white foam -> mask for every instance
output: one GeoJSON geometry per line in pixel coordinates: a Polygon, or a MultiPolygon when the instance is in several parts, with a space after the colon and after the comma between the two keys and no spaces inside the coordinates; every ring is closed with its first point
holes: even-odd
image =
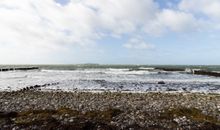
{"type": "Polygon", "coordinates": [[[186,87],[190,91],[195,92],[193,91],[210,92],[219,92],[220,88],[216,89],[214,85],[220,85],[220,78],[187,74],[175,72],[171,72],[167,73],[154,71],[141,70],[135,71],[129,71],[129,69],[114,69],[111,68],[107,69],[89,69],[67,70],[59,70],[23,71],[0,72],[0,90],[18,90],[27,86],[40,85],[51,83],[59,82],[59,84],[57,85],[48,86],[42,89],[50,89],[54,90],[58,89],[70,91],[74,91],[75,89],[80,90],[97,90],[101,89],[114,91],[117,90],[121,83],[123,86],[123,90],[136,91],[166,91],[168,88],[175,89],[178,91],[182,91],[182,87],[186,87]],[[103,80],[108,83],[101,84],[96,82],[96,80],[103,80]],[[167,85],[156,85],[160,81],[164,81],[167,85]],[[207,86],[203,85],[207,83],[207,86]],[[196,86],[193,88],[189,87],[196,86]]]}
{"type": "Polygon", "coordinates": [[[138,69],[143,70],[154,70],[156,68],[150,67],[141,67],[138,69]]]}

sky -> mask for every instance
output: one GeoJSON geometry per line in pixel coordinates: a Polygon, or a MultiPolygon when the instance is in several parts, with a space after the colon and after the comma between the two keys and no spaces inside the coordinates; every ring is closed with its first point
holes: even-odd
{"type": "Polygon", "coordinates": [[[87,63],[110,64],[172,64],[177,65],[181,64],[200,65],[220,65],[220,0],[0,0],[0,64],[78,64],[87,63]]]}

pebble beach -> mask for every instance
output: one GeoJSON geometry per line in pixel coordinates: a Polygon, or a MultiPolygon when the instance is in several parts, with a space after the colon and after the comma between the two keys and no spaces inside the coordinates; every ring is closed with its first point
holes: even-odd
{"type": "Polygon", "coordinates": [[[0,0],[0,130],[220,130],[220,0],[0,0]]]}
{"type": "MultiPolygon", "coordinates": [[[[220,130],[220,80],[216,72],[212,71],[199,71],[199,75],[194,69],[178,68],[162,68],[135,66],[109,66],[91,65],[83,66],[79,65],[63,66],[49,66],[32,67],[22,68],[25,66],[18,66],[12,69],[3,68],[1,73],[0,88],[0,130],[220,130]]],[[[211,69],[207,65],[206,70],[211,69]]]]}
{"type": "Polygon", "coordinates": [[[9,92],[0,92],[0,129],[11,129],[15,130],[26,129],[71,129],[80,129],[78,130],[89,129],[115,130],[126,129],[132,130],[141,129],[195,129],[220,130],[220,94],[192,93],[171,93],[149,92],[145,93],[113,92],[75,92],[49,91],[43,91],[31,90],[22,92],[21,91],[9,92]]]}

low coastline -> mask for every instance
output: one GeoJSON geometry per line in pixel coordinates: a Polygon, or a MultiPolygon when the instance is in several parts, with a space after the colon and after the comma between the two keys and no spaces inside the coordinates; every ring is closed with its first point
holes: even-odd
{"type": "Polygon", "coordinates": [[[165,93],[155,92],[141,93],[103,92],[99,93],[89,92],[68,92],[54,91],[46,92],[30,90],[31,91],[19,92],[0,92],[0,127],[7,129],[46,129],[50,128],[55,129],[83,129],[87,128],[100,129],[127,129],[131,128],[136,129],[176,129],[180,128],[185,129],[220,129],[220,94],[190,93],[165,93]]]}

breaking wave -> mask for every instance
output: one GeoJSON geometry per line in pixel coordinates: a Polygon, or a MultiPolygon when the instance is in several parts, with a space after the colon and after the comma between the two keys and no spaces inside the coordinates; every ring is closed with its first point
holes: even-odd
{"type": "Polygon", "coordinates": [[[153,91],[175,91],[180,92],[184,91],[195,92],[209,92],[220,93],[220,78],[208,76],[200,75],[195,75],[187,73],[187,71],[179,72],[175,71],[173,72],[169,72],[161,70],[156,69],[152,67],[123,68],[112,68],[83,68],[67,70],[45,69],[38,70],[34,71],[18,71],[0,73],[0,91],[19,90],[25,87],[30,86],[47,84],[52,83],[59,83],[41,87],[41,90],[56,90],[73,91],[77,90],[90,91],[98,90],[107,91],[140,91],[144,92],[153,91]]]}

